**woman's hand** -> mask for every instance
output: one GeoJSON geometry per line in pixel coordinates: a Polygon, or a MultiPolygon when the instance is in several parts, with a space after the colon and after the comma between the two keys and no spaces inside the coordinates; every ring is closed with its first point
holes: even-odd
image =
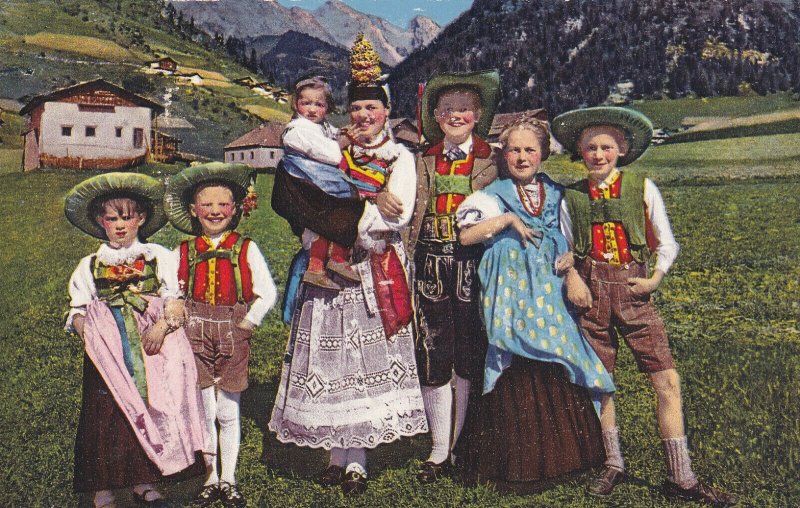
{"type": "Polygon", "coordinates": [[[591,292],[589,288],[575,269],[571,268],[567,273],[565,278],[565,282],[567,293],[567,299],[578,308],[582,310],[587,310],[591,308],[593,303],[591,292]]]}
{"type": "Polygon", "coordinates": [[[402,201],[395,195],[388,191],[383,191],[378,193],[374,200],[380,214],[386,219],[393,220],[400,218],[404,210],[402,201]]]}

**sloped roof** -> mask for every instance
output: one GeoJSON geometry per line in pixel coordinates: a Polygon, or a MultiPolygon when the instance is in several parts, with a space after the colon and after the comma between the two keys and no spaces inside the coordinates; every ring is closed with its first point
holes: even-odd
{"type": "Polygon", "coordinates": [[[46,102],[54,101],[80,93],[88,90],[99,89],[106,90],[129,100],[139,106],[149,108],[160,114],[164,112],[164,107],[159,104],[131,92],[123,88],[101,79],[84,82],[68,87],[63,88],[47,94],[36,96],[27,103],[20,111],[20,115],[26,115],[38,106],[46,102]]]}
{"type": "Polygon", "coordinates": [[[273,147],[278,148],[282,146],[281,137],[286,124],[275,122],[268,122],[248,132],[225,146],[225,149],[233,148],[252,147],[273,147]]]}

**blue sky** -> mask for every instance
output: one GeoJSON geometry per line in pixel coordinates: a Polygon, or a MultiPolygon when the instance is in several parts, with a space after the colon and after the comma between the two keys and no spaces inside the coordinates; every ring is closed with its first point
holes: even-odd
{"type": "MultiPolygon", "coordinates": [[[[468,9],[472,4],[472,0],[343,0],[344,3],[362,12],[379,16],[401,27],[405,27],[410,19],[417,15],[423,15],[431,18],[443,26],[451,21],[461,13],[468,9]]],[[[311,11],[323,4],[327,0],[278,0],[279,3],[287,7],[298,6],[311,11]]]]}

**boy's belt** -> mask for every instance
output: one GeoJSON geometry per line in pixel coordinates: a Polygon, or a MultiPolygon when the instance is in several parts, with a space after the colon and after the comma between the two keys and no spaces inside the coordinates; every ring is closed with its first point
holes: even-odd
{"type": "Polygon", "coordinates": [[[445,242],[458,241],[455,214],[447,214],[439,215],[429,214],[424,216],[420,232],[420,238],[424,240],[431,240],[445,242]]]}

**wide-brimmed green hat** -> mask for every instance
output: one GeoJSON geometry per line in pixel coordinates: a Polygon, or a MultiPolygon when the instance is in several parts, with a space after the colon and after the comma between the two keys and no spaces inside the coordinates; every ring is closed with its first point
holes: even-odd
{"type": "Polygon", "coordinates": [[[474,90],[480,97],[482,108],[481,116],[475,127],[475,133],[484,138],[488,135],[499,100],[500,90],[500,78],[497,70],[468,73],[446,73],[434,75],[426,84],[421,101],[421,111],[422,131],[428,143],[435,143],[443,139],[444,135],[434,117],[434,113],[439,97],[443,91],[453,88],[464,88],[474,90]]]}
{"type": "Polygon", "coordinates": [[[653,133],[653,126],[650,120],[643,114],[635,110],[626,108],[610,107],[595,107],[568,111],[556,117],[550,125],[554,136],[564,148],[574,154],[580,153],[577,144],[582,132],[587,128],[595,126],[610,126],[618,128],[624,133],[628,146],[628,151],[624,156],[620,156],[617,162],[617,166],[624,166],[633,162],[645,152],[651,141],[653,133]]]}
{"type": "MultiPolygon", "coordinates": [[[[190,206],[194,198],[195,190],[198,185],[218,183],[230,188],[233,192],[235,201],[240,204],[247,194],[254,173],[254,169],[244,164],[215,162],[188,167],[173,176],[168,180],[164,197],[164,207],[170,223],[177,229],[185,233],[197,235],[202,234],[202,230],[198,221],[191,215],[190,206]]],[[[241,208],[238,208],[230,227],[235,228],[238,224],[241,214],[241,208]]]]}
{"type": "Polygon", "coordinates": [[[167,221],[162,205],[164,190],[164,185],[154,178],[143,174],[122,172],[113,172],[98,175],[80,182],[67,193],[65,200],[65,216],[76,227],[90,235],[103,240],[108,240],[105,230],[96,222],[97,203],[115,198],[129,198],[135,200],[146,212],[145,223],[139,228],[138,237],[144,239],[158,231],[167,221]]]}

